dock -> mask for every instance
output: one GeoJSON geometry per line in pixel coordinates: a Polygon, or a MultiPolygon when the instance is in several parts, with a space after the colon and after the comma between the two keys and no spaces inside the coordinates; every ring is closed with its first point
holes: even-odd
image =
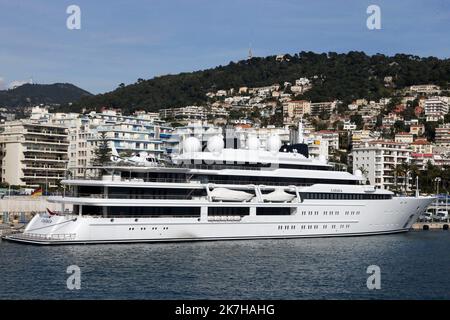
{"type": "Polygon", "coordinates": [[[423,231],[432,230],[449,230],[450,223],[446,222],[415,222],[417,223],[413,224],[412,229],[416,231],[425,230],[423,231]]]}

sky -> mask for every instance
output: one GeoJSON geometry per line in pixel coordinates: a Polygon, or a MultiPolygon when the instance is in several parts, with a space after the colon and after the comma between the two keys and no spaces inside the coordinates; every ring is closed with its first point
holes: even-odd
{"type": "Polygon", "coordinates": [[[0,0],[0,89],[5,89],[33,79],[34,83],[70,82],[93,93],[101,93],[113,90],[121,83],[130,84],[139,78],[148,79],[155,76],[200,70],[226,64],[246,58],[250,47],[254,56],[264,56],[304,51],[325,52],[347,52],[353,50],[364,51],[369,54],[382,53],[390,55],[401,53],[444,58],[450,57],[450,0],[340,0],[145,0],[69,0],[0,0]],[[380,6],[381,29],[369,30],[366,22],[369,16],[366,9],[372,4],[380,6]],[[66,11],[69,5],[77,5],[81,12],[81,29],[68,29],[66,22],[70,15],[66,11]]]}

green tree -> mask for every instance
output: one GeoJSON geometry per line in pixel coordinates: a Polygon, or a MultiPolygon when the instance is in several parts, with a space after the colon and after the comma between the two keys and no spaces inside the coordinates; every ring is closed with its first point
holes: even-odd
{"type": "Polygon", "coordinates": [[[230,119],[235,120],[240,119],[245,117],[245,113],[243,111],[235,109],[232,109],[229,113],[229,117],[230,119]]]}
{"type": "Polygon", "coordinates": [[[357,126],[357,130],[361,130],[363,127],[364,123],[361,115],[353,115],[349,117],[351,121],[352,122],[357,126]]]}
{"type": "Polygon", "coordinates": [[[357,170],[360,170],[362,174],[362,175],[365,179],[365,183],[368,184],[370,183],[368,177],[368,173],[369,173],[367,169],[365,167],[361,166],[357,168],[359,169],[357,170]]]}
{"type": "Polygon", "coordinates": [[[109,148],[108,144],[108,140],[106,132],[102,131],[100,135],[98,142],[97,147],[94,152],[95,157],[93,161],[95,165],[102,166],[109,162],[111,158],[111,148],[109,148]]]}

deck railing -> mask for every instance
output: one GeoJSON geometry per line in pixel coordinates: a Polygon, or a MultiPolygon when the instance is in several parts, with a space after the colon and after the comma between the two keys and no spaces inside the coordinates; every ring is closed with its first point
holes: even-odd
{"type": "Polygon", "coordinates": [[[59,234],[48,234],[28,233],[18,233],[13,235],[14,238],[24,239],[37,240],[74,240],[77,234],[73,233],[59,234]]]}

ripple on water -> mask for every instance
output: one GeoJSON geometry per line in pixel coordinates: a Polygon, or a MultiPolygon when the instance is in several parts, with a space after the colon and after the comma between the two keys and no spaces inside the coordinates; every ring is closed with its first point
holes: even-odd
{"type": "Polygon", "coordinates": [[[277,240],[233,241],[152,244],[63,246],[40,247],[0,242],[0,299],[173,299],[390,299],[429,299],[450,298],[450,256],[448,250],[450,243],[450,232],[434,231],[382,236],[362,237],[277,240]],[[82,290],[71,291],[66,288],[66,268],[70,265],[78,265],[82,272],[82,290]],[[378,265],[381,269],[381,290],[368,290],[366,286],[366,268],[370,265],[378,265]]]}

